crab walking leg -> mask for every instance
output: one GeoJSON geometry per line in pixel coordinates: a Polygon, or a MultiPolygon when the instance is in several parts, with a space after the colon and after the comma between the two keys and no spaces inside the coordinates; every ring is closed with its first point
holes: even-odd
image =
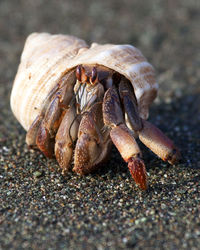
{"type": "Polygon", "coordinates": [[[54,138],[53,140],[56,131],[58,128],[59,122],[61,115],[61,109],[59,105],[60,103],[58,95],[53,101],[52,101],[47,109],[45,116],[41,123],[37,133],[36,139],[36,143],[39,149],[43,152],[45,156],[49,157],[53,157],[54,151],[54,138]]]}
{"type": "Polygon", "coordinates": [[[108,89],[104,96],[103,109],[103,113],[104,123],[111,128],[110,135],[113,142],[119,151],[123,159],[128,163],[128,167],[130,171],[132,176],[141,189],[146,190],[148,185],[147,180],[147,176],[145,166],[143,161],[141,158],[141,152],[136,142],[132,133],[126,126],[124,122],[123,116],[120,105],[119,97],[116,89],[112,87],[108,89]]]}
{"type": "Polygon", "coordinates": [[[129,83],[126,79],[122,79],[119,85],[119,91],[122,102],[125,110],[125,115],[127,112],[128,119],[128,123],[131,124],[131,128],[132,128],[134,132],[138,134],[141,141],[156,154],[165,161],[167,161],[172,164],[176,163],[180,157],[180,154],[178,150],[174,145],[172,141],[166,136],[156,127],[152,124],[144,120],[142,120],[139,116],[136,99],[134,97],[133,91],[129,83]]]}
{"type": "MultiPolygon", "coordinates": [[[[63,77],[60,82],[60,86],[53,96],[51,96],[51,101],[47,100],[49,104],[46,109],[43,120],[42,120],[37,132],[36,141],[37,147],[43,152],[45,156],[49,157],[53,157],[54,153],[54,138],[59,126],[61,122],[63,112],[63,108],[67,108],[72,99],[73,95],[73,87],[75,76],[75,74],[76,73],[72,72],[68,75],[63,77]],[[66,84],[66,81],[70,81],[68,82],[66,84]]],[[[36,133],[37,125],[36,127],[37,123],[36,123],[31,130],[31,131],[36,133]]],[[[32,139],[29,135],[28,140],[32,139]]]]}
{"type": "Polygon", "coordinates": [[[147,121],[143,120],[143,128],[142,130],[138,132],[139,136],[139,138],[142,142],[144,144],[149,148],[164,161],[168,161],[171,164],[175,164],[180,158],[180,153],[179,151],[174,144],[167,136],[163,134],[163,132],[156,127],[154,125],[147,121]]]}
{"type": "Polygon", "coordinates": [[[31,147],[37,147],[36,140],[38,132],[38,131],[43,120],[45,115],[46,111],[48,108],[51,102],[51,100],[58,88],[58,86],[56,86],[49,94],[41,111],[41,112],[36,118],[31,125],[26,135],[26,143],[31,147]]]}
{"type": "MultiPolygon", "coordinates": [[[[40,115],[38,115],[31,125],[26,135],[26,142],[30,147],[34,147],[37,146],[36,140],[38,132],[40,128],[42,121],[43,123],[44,117],[48,115],[48,119],[46,118],[48,124],[49,117],[50,118],[49,116],[53,114],[52,109],[53,108],[48,108],[54,106],[54,110],[55,108],[55,103],[53,99],[53,104],[52,106],[51,100],[55,95],[56,94],[52,91],[47,98],[47,100],[45,103],[44,107],[43,107],[41,112],[40,115]]],[[[55,93],[55,90],[54,91],[55,93]]],[[[44,127],[44,124],[43,125],[44,127]]]]}
{"type": "Polygon", "coordinates": [[[102,103],[95,103],[83,116],[79,127],[78,138],[75,149],[74,166],[73,171],[81,175],[89,173],[97,168],[98,165],[103,162],[107,155],[109,151],[111,142],[108,130],[102,132],[103,123],[102,114],[102,103]]]}
{"type": "Polygon", "coordinates": [[[143,160],[141,159],[142,155],[138,145],[136,141],[128,128],[123,124],[120,125],[112,128],[111,132],[110,133],[110,137],[120,153],[123,159],[128,163],[128,167],[130,172],[136,183],[141,189],[146,190],[148,186],[147,182],[147,178],[146,169],[143,160]]]}
{"type": "Polygon", "coordinates": [[[27,145],[31,147],[35,147],[36,145],[36,139],[39,127],[40,127],[43,117],[42,115],[38,115],[34,121],[31,125],[31,126],[28,131],[26,135],[26,141],[27,145]]]}
{"type": "Polygon", "coordinates": [[[46,157],[51,158],[53,157],[54,151],[53,152],[54,144],[54,140],[55,139],[51,138],[50,134],[46,128],[45,125],[44,121],[43,120],[37,132],[36,140],[36,144],[38,148],[46,157]]]}
{"type": "Polygon", "coordinates": [[[77,138],[79,123],[79,118],[76,114],[76,108],[72,105],[66,112],[63,118],[59,128],[57,132],[55,140],[56,140],[55,147],[55,152],[56,158],[59,164],[62,169],[63,174],[69,170],[70,166],[71,158],[72,158],[73,150],[74,143],[77,138]]]}
{"type": "Polygon", "coordinates": [[[131,128],[132,129],[135,131],[139,131],[141,130],[143,125],[142,122],[141,118],[140,118],[138,109],[137,104],[136,98],[134,94],[132,86],[131,86],[129,81],[125,78],[122,78],[119,85],[119,91],[120,97],[122,101],[125,112],[125,114],[127,117],[127,121],[131,128]]]}

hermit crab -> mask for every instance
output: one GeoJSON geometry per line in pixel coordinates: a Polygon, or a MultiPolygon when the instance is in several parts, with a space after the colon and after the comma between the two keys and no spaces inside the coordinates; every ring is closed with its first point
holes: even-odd
{"type": "Polygon", "coordinates": [[[139,147],[136,141],[137,138],[162,159],[172,164],[176,163],[179,158],[179,152],[171,140],[167,137],[157,128],[147,121],[149,107],[157,95],[158,86],[155,80],[153,68],[138,49],[130,45],[118,45],[108,44],[102,45],[94,43],[89,47],[84,41],[73,36],[65,35],[53,35],[46,33],[33,33],[27,38],[11,94],[11,108],[16,117],[27,132],[26,141],[30,147],[39,148],[48,158],[55,155],[64,175],[71,169],[81,175],[89,173],[101,165],[107,157],[113,142],[123,158],[127,163],[132,176],[141,189],[147,189],[148,185],[146,170],[139,147]]]}

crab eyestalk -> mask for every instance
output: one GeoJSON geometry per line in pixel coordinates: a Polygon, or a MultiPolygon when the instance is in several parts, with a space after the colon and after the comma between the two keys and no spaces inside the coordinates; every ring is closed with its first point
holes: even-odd
{"type": "Polygon", "coordinates": [[[74,87],[74,92],[76,96],[77,106],[77,113],[83,113],[89,109],[95,102],[99,102],[103,100],[104,91],[104,87],[103,86],[98,80],[98,76],[97,72],[96,67],[92,67],[92,73],[86,73],[86,72],[85,68],[81,65],[79,65],[76,70],[77,81],[74,87]]]}
{"type": "Polygon", "coordinates": [[[94,85],[98,82],[98,76],[96,67],[93,67],[92,72],[92,74],[90,78],[90,82],[93,86],[94,85]]]}

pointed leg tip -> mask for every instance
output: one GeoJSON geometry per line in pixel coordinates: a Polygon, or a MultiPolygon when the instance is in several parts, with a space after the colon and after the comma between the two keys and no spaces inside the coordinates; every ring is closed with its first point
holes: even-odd
{"type": "Polygon", "coordinates": [[[179,150],[176,148],[175,147],[167,157],[166,162],[167,160],[170,164],[175,165],[178,163],[181,158],[181,154],[179,150]]]}
{"type": "Polygon", "coordinates": [[[54,143],[54,139],[50,138],[50,136],[46,128],[41,128],[38,132],[36,139],[36,142],[37,146],[44,155],[48,158],[53,158],[54,156],[54,146],[53,148],[54,143]]]}
{"type": "Polygon", "coordinates": [[[72,170],[72,171],[81,176],[84,176],[82,175],[86,174],[83,169],[82,166],[78,166],[76,165],[72,170]]]}
{"type": "Polygon", "coordinates": [[[57,161],[59,165],[62,170],[62,174],[64,175],[68,172],[71,167],[71,161],[73,150],[71,143],[69,144],[61,142],[56,142],[55,147],[55,156],[57,161]]]}
{"type": "Polygon", "coordinates": [[[68,174],[69,170],[70,169],[62,169],[61,173],[64,177],[65,176],[68,174]]]}
{"type": "Polygon", "coordinates": [[[138,186],[143,190],[147,190],[148,188],[148,184],[146,170],[143,160],[138,157],[134,158],[133,157],[129,159],[128,167],[133,178],[138,186]]]}

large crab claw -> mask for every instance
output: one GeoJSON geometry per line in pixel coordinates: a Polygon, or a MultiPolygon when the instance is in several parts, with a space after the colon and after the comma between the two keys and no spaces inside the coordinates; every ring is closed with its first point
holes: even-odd
{"type": "Polygon", "coordinates": [[[57,160],[59,164],[62,169],[62,173],[65,174],[69,170],[72,157],[73,153],[74,145],[77,138],[78,130],[80,119],[80,117],[76,115],[76,110],[75,105],[72,105],[66,112],[63,117],[62,121],[56,135],[55,151],[55,155],[57,160]]]}
{"type": "Polygon", "coordinates": [[[73,171],[80,174],[86,174],[94,170],[99,164],[103,162],[107,155],[110,147],[110,143],[109,132],[106,130],[102,131],[103,126],[102,111],[102,103],[100,102],[94,104],[88,111],[84,113],[79,127],[78,138],[75,149],[74,166],[73,171]]]}

